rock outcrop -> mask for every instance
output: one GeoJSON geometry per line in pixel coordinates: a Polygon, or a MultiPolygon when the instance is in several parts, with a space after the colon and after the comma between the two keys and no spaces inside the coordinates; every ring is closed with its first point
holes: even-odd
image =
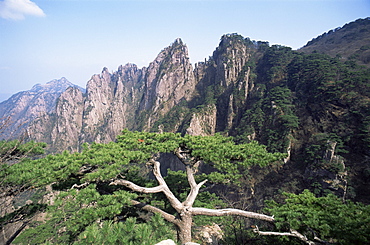
{"type": "Polygon", "coordinates": [[[215,105],[209,105],[199,112],[198,112],[192,114],[189,126],[186,130],[186,133],[190,135],[202,135],[200,136],[212,135],[216,133],[216,126],[217,110],[215,105]]]}
{"type": "Polygon", "coordinates": [[[38,141],[43,141],[49,144],[52,151],[58,151],[61,149],[67,149],[73,151],[78,151],[81,144],[85,142],[91,142],[106,143],[115,140],[116,135],[120,133],[124,128],[129,127],[134,124],[133,116],[141,98],[142,90],[142,78],[145,73],[145,69],[138,69],[136,65],[130,64],[119,67],[118,71],[111,74],[105,67],[100,75],[93,75],[87,84],[86,93],[82,93],[80,89],[70,88],[61,94],[56,103],[55,111],[47,112],[32,122],[28,129],[30,137],[38,141]]]}
{"type": "Polygon", "coordinates": [[[111,73],[105,67],[100,75],[95,75],[88,81],[85,95],[75,90],[68,90],[64,92],[56,103],[56,110],[44,111],[37,119],[33,121],[28,131],[32,139],[47,142],[53,151],[60,149],[79,150],[78,146],[85,142],[91,142],[106,143],[114,140],[117,135],[125,128],[136,130],[151,130],[155,122],[162,118],[175,106],[183,101],[188,102],[192,99],[195,91],[196,81],[192,65],[190,64],[187,47],[180,39],[176,39],[169,47],[165,48],[147,68],[139,69],[136,65],[130,64],[120,66],[116,72],[111,73]],[[44,130],[41,125],[45,126],[44,130]]]}
{"type": "Polygon", "coordinates": [[[3,113],[18,115],[13,120],[28,120],[27,131],[31,139],[48,143],[51,151],[61,151],[66,149],[77,152],[81,143],[90,142],[106,143],[114,140],[117,135],[125,128],[133,130],[160,131],[166,126],[165,131],[181,132],[199,135],[206,135],[213,134],[217,131],[227,131],[234,127],[240,119],[248,94],[253,88],[253,84],[249,78],[250,72],[248,62],[254,49],[252,44],[237,34],[223,35],[219,46],[209,61],[197,63],[195,70],[190,63],[187,46],[178,38],[168,47],[161,51],[153,62],[147,67],[139,69],[136,65],[130,64],[119,67],[117,71],[112,73],[106,68],[99,74],[93,75],[87,83],[86,92],[76,88],[67,88],[73,85],[66,82],[64,78],[59,81],[58,85],[53,81],[44,86],[37,85],[25,95],[17,95],[12,97],[14,108],[8,107],[3,113]],[[195,111],[190,111],[192,107],[203,104],[207,105],[195,111]],[[204,96],[209,97],[209,101],[204,101],[204,96]],[[174,119],[173,114],[179,115],[174,119]]]}
{"type": "Polygon", "coordinates": [[[60,79],[53,80],[44,85],[38,84],[34,86],[31,90],[20,92],[12,96],[7,100],[1,103],[0,104],[0,120],[9,120],[10,123],[7,126],[5,131],[0,136],[0,138],[18,138],[23,133],[30,123],[31,123],[36,119],[42,117],[46,114],[53,113],[59,96],[69,87],[74,87],[75,85],[71,83],[64,77],[60,79]]]}
{"type": "Polygon", "coordinates": [[[145,78],[145,84],[143,97],[139,109],[143,119],[147,119],[145,124],[143,125],[143,129],[148,130],[153,126],[154,122],[167,113],[176,105],[180,103],[182,100],[189,101],[193,96],[196,83],[192,66],[189,59],[187,47],[183,43],[181,39],[176,39],[172,45],[164,49],[149,66],[145,78]]]}

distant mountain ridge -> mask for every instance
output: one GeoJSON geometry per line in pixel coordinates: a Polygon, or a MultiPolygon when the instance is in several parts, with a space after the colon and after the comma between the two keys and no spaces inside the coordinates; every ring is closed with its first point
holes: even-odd
{"type": "MultiPolygon", "coordinates": [[[[5,120],[10,119],[10,123],[0,137],[9,138],[17,137],[24,132],[24,131],[33,120],[46,113],[52,113],[56,105],[58,97],[69,87],[79,87],[67,81],[67,79],[63,77],[60,79],[55,79],[43,85],[39,84],[34,85],[30,90],[20,92],[13,95],[7,100],[0,103],[0,119],[5,120]]],[[[82,91],[85,89],[78,88],[82,91]]]]}

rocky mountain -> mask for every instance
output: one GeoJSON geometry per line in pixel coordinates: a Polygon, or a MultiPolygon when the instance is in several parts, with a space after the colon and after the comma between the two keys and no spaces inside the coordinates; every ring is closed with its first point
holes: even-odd
{"type": "Polygon", "coordinates": [[[142,130],[150,130],[156,122],[171,110],[174,106],[179,104],[183,101],[188,101],[192,98],[196,83],[192,66],[189,60],[187,48],[179,38],[172,45],[161,51],[154,61],[146,68],[139,69],[136,65],[130,64],[119,67],[117,71],[112,74],[105,67],[100,75],[95,75],[88,81],[85,94],[75,89],[71,88],[62,93],[59,99],[55,110],[34,121],[29,128],[31,139],[48,142],[54,150],[63,149],[78,150],[82,142],[109,142],[115,140],[116,135],[120,133],[123,128],[142,130]],[[52,129],[54,131],[42,130],[42,128],[52,129]]]}
{"type": "MultiPolygon", "coordinates": [[[[7,121],[7,126],[2,133],[1,137],[10,138],[19,137],[25,130],[32,121],[46,114],[53,113],[59,96],[69,87],[75,87],[75,85],[71,83],[65,78],[62,78],[53,80],[44,85],[38,84],[34,85],[31,90],[20,92],[12,96],[7,100],[0,103],[0,119],[3,121],[7,121]]],[[[78,89],[82,90],[84,89],[80,88],[78,89]]]]}
{"type": "Polygon", "coordinates": [[[265,198],[271,198],[282,191],[297,192],[307,188],[319,195],[332,192],[343,197],[370,203],[368,190],[370,186],[370,94],[369,86],[370,72],[366,67],[365,51],[369,38],[370,18],[355,21],[310,41],[305,47],[297,51],[287,47],[251,40],[236,34],[223,35],[219,45],[208,60],[193,65],[189,62],[188,49],[181,39],[177,39],[169,46],[161,51],[153,62],[147,67],[139,68],[133,64],[122,65],[112,74],[105,67],[101,74],[93,75],[86,85],[86,92],[73,86],[59,90],[58,98],[46,103],[39,97],[33,92],[33,98],[14,97],[1,104],[1,115],[19,114],[19,121],[25,114],[30,122],[27,129],[30,139],[47,142],[52,153],[64,150],[78,151],[83,142],[111,142],[124,128],[157,132],[166,131],[197,135],[211,135],[217,133],[233,136],[238,143],[256,140],[265,145],[269,151],[287,152],[284,166],[261,170],[257,168],[252,170],[254,177],[247,180],[245,194],[259,202],[265,198]],[[11,107],[2,104],[10,102],[24,106],[11,107]],[[25,108],[12,113],[10,108],[25,108]]]}

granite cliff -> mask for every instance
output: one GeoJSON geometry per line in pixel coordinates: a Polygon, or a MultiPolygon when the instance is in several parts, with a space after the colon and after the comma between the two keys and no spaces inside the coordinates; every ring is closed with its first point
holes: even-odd
{"type": "MultiPolygon", "coordinates": [[[[42,117],[47,114],[53,113],[59,96],[68,88],[76,86],[63,77],[64,78],[53,80],[44,85],[38,84],[34,85],[31,90],[20,92],[12,96],[7,100],[0,103],[0,120],[8,120],[8,125],[1,136],[7,138],[19,137],[35,119],[42,117]]],[[[82,91],[84,89],[78,88],[82,91]]]]}
{"type": "MultiPolygon", "coordinates": [[[[237,142],[256,140],[265,145],[269,151],[287,152],[288,156],[283,167],[266,170],[254,169],[254,177],[246,181],[250,189],[244,191],[258,202],[276,195],[280,189],[293,192],[308,188],[321,195],[329,190],[345,198],[356,198],[361,201],[370,202],[370,197],[366,190],[369,186],[370,160],[369,144],[370,140],[369,70],[362,66],[366,59],[361,58],[357,64],[356,57],[344,58],[326,52],[320,43],[328,37],[337,40],[337,35],[355,32],[353,27],[359,27],[363,36],[352,40],[356,43],[370,36],[368,31],[369,18],[346,25],[336,31],[310,42],[301,50],[295,51],[287,47],[251,40],[234,33],[222,36],[220,43],[209,59],[194,65],[190,64],[187,47],[179,38],[163,50],[147,67],[139,68],[133,64],[125,64],[112,73],[106,68],[99,74],[93,75],[87,83],[86,92],[73,86],[48,95],[50,102],[46,103],[34,92],[32,99],[16,95],[6,102],[0,104],[1,115],[28,115],[27,131],[30,138],[48,143],[50,152],[59,152],[63,150],[78,151],[83,142],[97,142],[104,143],[112,141],[124,128],[157,132],[166,131],[197,135],[211,135],[217,133],[234,136],[237,142]],[[2,106],[11,101],[19,107],[2,106]]],[[[341,42],[336,45],[351,46],[351,39],[346,39],[346,43],[341,42]]]]}

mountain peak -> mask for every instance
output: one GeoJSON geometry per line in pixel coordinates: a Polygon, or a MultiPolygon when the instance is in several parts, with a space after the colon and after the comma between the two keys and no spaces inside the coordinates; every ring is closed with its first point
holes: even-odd
{"type": "Polygon", "coordinates": [[[76,86],[70,82],[64,77],[63,77],[59,79],[55,79],[48,82],[45,85],[39,84],[34,85],[30,91],[33,92],[54,92],[58,93],[63,92],[69,87],[74,86],[76,86]]]}
{"type": "MultiPolygon", "coordinates": [[[[56,102],[59,96],[70,87],[78,87],[67,80],[67,79],[63,77],[61,78],[52,80],[43,85],[39,84],[34,85],[30,90],[20,92],[12,96],[7,100],[0,103],[0,118],[5,118],[10,117],[11,121],[16,122],[8,126],[5,131],[4,130],[1,136],[1,140],[10,137],[16,137],[22,133],[25,128],[36,118],[51,112],[55,109],[56,102]]],[[[82,91],[84,89],[78,88],[82,91]]]]}
{"type": "Polygon", "coordinates": [[[179,49],[185,52],[186,53],[188,52],[187,49],[186,43],[185,45],[181,38],[176,38],[174,42],[170,44],[171,45],[164,49],[167,50],[175,50],[179,49]]]}
{"type": "Polygon", "coordinates": [[[182,39],[180,38],[176,38],[174,42],[174,44],[178,44],[183,45],[182,39]]]}

